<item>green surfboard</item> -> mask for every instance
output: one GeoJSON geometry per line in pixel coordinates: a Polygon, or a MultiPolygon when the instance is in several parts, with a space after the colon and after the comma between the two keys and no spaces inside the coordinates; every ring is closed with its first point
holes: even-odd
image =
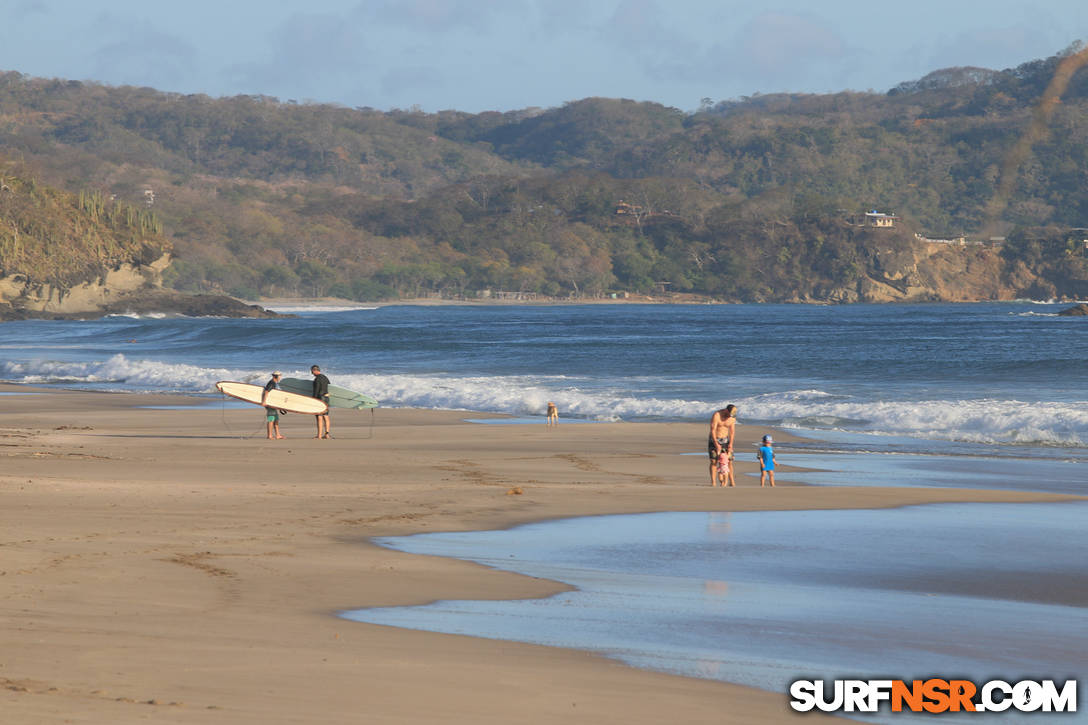
{"type": "MultiPolygon", "coordinates": [[[[377,400],[367,395],[338,386],[330,384],[328,388],[329,392],[329,407],[356,409],[376,408],[380,405],[377,400]]],[[[313,387],[312,380],[292,378],[280,379],[279,386],[282,390],[302,395],[311,396],[313,387]]]]}

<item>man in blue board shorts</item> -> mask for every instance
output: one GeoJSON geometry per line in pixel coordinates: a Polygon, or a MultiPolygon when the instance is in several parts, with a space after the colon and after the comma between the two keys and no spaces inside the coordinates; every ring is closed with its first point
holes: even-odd
{"type": "MultiPolygon", "coordinates": [[[[327,404],[329,403],[329,379],[321,371],[318,365],[313,365],[310,372],[314,375],[312,397],[322,400],[327,404]]],[[[328,412],[315,416],[317,424],[317,434],[314,438],[323,439],[327,439],[331,438],[331,421],[328,412]]]]}
{"type": "MultiPolygon", "coordinates": [[[[280,433],[279,422],[280,412],[278,408],[265,406],[266,415],[267,439],[285,439],[280,433]]],[[[281,376],[280,371],[275,371],[271,374],[271,378],[265,386],[262,398],[262,405],[267,398],[268,393],[279,388],[278,384],[281,376]]]]}

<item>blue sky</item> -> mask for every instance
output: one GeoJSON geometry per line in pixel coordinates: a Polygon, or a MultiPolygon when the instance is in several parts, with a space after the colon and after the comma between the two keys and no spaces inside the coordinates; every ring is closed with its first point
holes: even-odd
{"type": "Polygon", "coordinates": [[[152,87],[158,90],[212,95],[260,94],[301,102],[331,102],[350,107],[452,109],[472,112],[555,106],[592,95],[653,101],[690,111],[705,97],[716,101],[760,93],[886,89],[940,68],[965,65],[1002,69],[1056,53],[1078,39],[1088,39],[1088,0],[919,0],[896,2],[849,0],[769,0],[357,0],[112,0],[106,4],[70,0],[0,0],[0,68],[29,75],[152,87]]]}

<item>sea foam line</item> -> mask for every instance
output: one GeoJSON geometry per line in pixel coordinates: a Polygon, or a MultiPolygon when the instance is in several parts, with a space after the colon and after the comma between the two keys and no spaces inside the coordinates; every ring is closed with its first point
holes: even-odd
{"type": "MultiPolygon", "coordinates": [[[[375,396],[383,406],[494,412],[516,415],[543,415],[548,400],[557,403],[561,415],[606,421],[631,420],[683,420],[705,422],[713,411],[731,401],[740,407],[740,424],[782,425],[804,429],[849,431],[951,441],[1088,447],[1088,401],[1040,402],[1000,399],[915,400],[903,401],[862,399],[815,390],[790,390],[724,400],[707,398],[687,399],[631,394],[622,380],[608,381],[560,377],[332,374],[333,383],[375,396]]],[[[270,370],[209,368],[185,364],[130,359],[119,353],[102,362],[0,362],[0,377],[8,381],[32,384],[60,383],[97,389],[189,393],[214,393],[217,380],[264,383],[270,370]]],[[[308,369],[284,370],[286,377],[309,378],[308,369]]],[[[645,380],[639,386],[653,390],[653,381],[645,380]]]]}

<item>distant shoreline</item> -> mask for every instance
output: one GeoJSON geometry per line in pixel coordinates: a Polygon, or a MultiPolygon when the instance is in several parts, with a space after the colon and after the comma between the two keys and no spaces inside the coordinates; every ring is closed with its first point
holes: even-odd
{"type": "Polygon", "coordinates": [[[578,298],[504,299],[491,298],[477,299],[415,298],[377,301],[359,301],[340,298],[267,298],[256,300],[241,300],[246,304],[274,310],[278,307],[297,308],[327,308],[362,309],[395,306],[471,306],[475,307],[518,306],[640,305],[707,305],[728,306],[750,304],[820,306],[889,305],[936,305],[940,304],[957,305],[986,304],[1067,304],[1073,306],[1088,304],[1078,300],[1035,300],[1025,299],[1003,300],[882,302],[864,302],[842,303],[819,301],[795,302],[732,302],[708,298],[684,297],[657,297],[640,295],[623,298],[578,298]]]}
{"type": "Polygon", "coordinates": [[[597,304],[619,305],[628,304],[699,304],[718,305],[741,304],[709,299],[693,299],[656,297],[639,295],[625,298],[554,298],[520,299],[487,298],[473,299],[423,298],[408,298],[396,300],[370,301],[359,301],[340,298],[264,298],[257,300],[242,300],[247,304],[255,305],[268,309],[273,309],[278,306],[289,307],[333,307],[356,308],[396,306],[558,306],[597,304]]]}

